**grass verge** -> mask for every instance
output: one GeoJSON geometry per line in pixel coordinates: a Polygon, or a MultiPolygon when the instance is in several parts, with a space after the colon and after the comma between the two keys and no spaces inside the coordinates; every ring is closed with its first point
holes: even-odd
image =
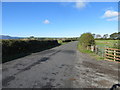
{"type": "Polygon", "coordinates": [[[93,58],[97,60],[104,60],[104,57],[102,57],[96,54],[89,50],[88,50],[80,45],[78,43],[77,48],[81,53],[89,54],[92,58],[93,58]]]}

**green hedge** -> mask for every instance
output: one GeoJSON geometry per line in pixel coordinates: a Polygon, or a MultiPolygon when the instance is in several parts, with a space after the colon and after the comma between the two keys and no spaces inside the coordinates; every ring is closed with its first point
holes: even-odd
{"type": "Polygon", "coordinates": [[[42,40],[44,41],[38,40],[2,40],[2,62],[6,62],[14,59],[18,57],[25,56],[23,55],[30,54],[31,53],[40,51],[54,47],[59,45],[60,44],[56,41],[58,40],[42,40]]]}

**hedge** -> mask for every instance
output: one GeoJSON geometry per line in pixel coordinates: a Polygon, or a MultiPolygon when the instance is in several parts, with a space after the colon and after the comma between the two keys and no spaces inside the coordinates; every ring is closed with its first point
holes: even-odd
{"type": "Polygon", "coordinates": [[[2,40],[2,62],[6,62],[12,60],[13,58],[14,60],[16,56],[18,56],[28,54],[35,52],[41,51],[47,49],[60,45],[59,44],[57,41],[58,40],[2,40]]]}

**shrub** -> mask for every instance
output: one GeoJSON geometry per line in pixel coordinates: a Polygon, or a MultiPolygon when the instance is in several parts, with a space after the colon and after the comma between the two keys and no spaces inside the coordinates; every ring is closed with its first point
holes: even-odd
{"type": "Polygon", "coordinates": [[[79,43],[81,46],[86,48],[88,46],[95,45],[95,41],[94,38],[91,33],[85,33],[81,35],[79,39],[79,43]]]}

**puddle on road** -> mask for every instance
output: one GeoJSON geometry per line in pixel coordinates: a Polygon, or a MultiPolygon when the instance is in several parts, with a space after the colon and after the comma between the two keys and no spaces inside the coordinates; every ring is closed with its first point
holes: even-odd
{"type": "Polygon", "coordinates": [[[48,60],[50,58],[48,57],[44,57],[39,60],[42,62],[44,62],[48,60]]]}

